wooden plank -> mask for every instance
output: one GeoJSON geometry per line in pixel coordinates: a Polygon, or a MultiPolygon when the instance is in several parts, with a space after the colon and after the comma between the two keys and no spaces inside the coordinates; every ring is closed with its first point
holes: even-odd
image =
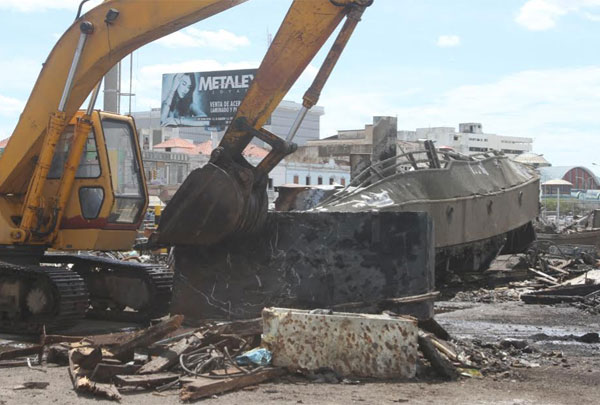
{"type": "Polygon", "coordinates": [[[425,320],[419,319],[418,322],[418,327],[421,329],[433,334],[438,338],[444,340],[450,340],[451,336],[434,318],[424,319],[425,320]]]}
{"type": "Polygon", "coordinates": [[[94,349],[90,348],[81,348],[77,349],[74,349],[69,352],[69,372],[75,391],[79,392],[88,393],[110,399],[119,401],[121,396],[115,386],[110,384],[104,384],[91,381],[88,376],[89,371],[81,367],[80,362],[86,363],[86,365],[96,358],[98,348],[94,349]]]}
{"type": "Polygon", "coordinates": [[[433,336],[430,336],[430,338],[435,347],[442,353],[451,360],[457,362],[455,361],[459,361],[457,354],[449,347],[447,347],[447,343],[441,340],[440,340],[433,336]]]}
{"type": "Polygon", "coordinates": [[[25,348],[13,349],[0,352],[0,360],[9,360],[21,357],[38,354],[43,347],[40,345],[36,345],[29,347],[25,348]]]}
{"type": "Polygon", "coordinates": [[[41,382],[32,381],[28,382],[25,382],[20,385],[13,387],[13,390],[37,389],[44,389],[51,383],[47,382],[41,382]]]}
{"type": "Polygon", "coordinates": [[[207,397],[261,383],[280,376],[287,372],[281,368],[269,368],[253,373],[231,378],[215,380],[202,378],[199,378],[194,382],[184,385],[180,393],[180,399],[183,401],[189,401],[207,397]]]}
{"type": "Polygon", "coordinates": [[[7,361],[0,361],[0,368],[8,368],[17,367],[28,366],[27,360],[9,360],[7,361]]]}
{"type": "Polygon", "coordinates": [[[553,283],[558,284],[558,279],[548,275],[547,274],[535,269],[531,268],[528,270],[539,276],[552,282],[553,283]]]}
{"type": "Polygon", "coordinates": [[[549,265],[548,263],[547,267],[552,270],[559,273],[566,275],[571,275],[571,273],[555,266],[549,265]]]}
{"type": "Polygon", "coordinates": [[[180,327],[183,320],[183,315],[175,315],[167,320],[143,330],[135,333],[131,338],[115,347],[111,348],[110,351],[115,358],[125,362],[132,359],[134,349],[140,347],[147,347],[180,327]]]}
{"type": "Polygon", "coordinates": [[[138,370],[137,374],[151,374],[163,371],[177,363],[180,355],[185,353],[192,348],[196,347],[202,341],[202,335],[198,333],[187,338],[183,338],[178,342],[170,346],[160,354],[160,355],[144,365],[138,370]]]}
{"type": "Polygon", "coordinates": [[[95,381],[102,382],[111,382],[113,378],[118,375],[128,375],[135,374],[139,370],[140,366],[133,364],[116,364],[98,363],[91,374],[90,379],[95,381]]]}
{"type": "Polygon", "coordinates": [[[84,392],[92,394],[96,396],[104,397],[108,399],[119,401],[121,400],[121,396],[115,386],[110,384],[104,384],[93,382],[88,378],[84,376],[80,376],[75,378],[74,383],[74,387],[77,392],[84,392]]]}
{"type": "Polygon", "coordinates": [[[120,387],[132,387],[153,388],[178,380],[181,375],[174,373],[157,373],[159,374],[145,375],[115,375],[114,380],[115,384],[120,387]]]}
{"type": "Polygon", "coordinates": [[[232,367],[230,367],[226,369],[218,369],[210,371],[209,375],[222,376],[233,375],[244,374],[238,368],[232,367]]]}
{"type": "Polygon", "coordinates": [[[423,354],[426,359],[430,362],[432,366],[439,375],[450,380],[455,380],[458,378],[459,374],[453,364],[439,353],[430,338],[425,334],[419,331],[418,341],[419,349],[423,354]]]}

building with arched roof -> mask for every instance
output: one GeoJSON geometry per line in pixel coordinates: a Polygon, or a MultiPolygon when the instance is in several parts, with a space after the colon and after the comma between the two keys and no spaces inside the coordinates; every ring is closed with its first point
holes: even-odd
{"type": "Polygon", "coordinates": [[[585,167],[581,166],[553,166],[551,167],[542,167],[538,168],[541,176],[541,182],[544,183],[551,180],[557,179],[561,179],[569,182],[573,185],[572,190],[600,190],[600,181],[596,175],[592,171],[585,167]]]}

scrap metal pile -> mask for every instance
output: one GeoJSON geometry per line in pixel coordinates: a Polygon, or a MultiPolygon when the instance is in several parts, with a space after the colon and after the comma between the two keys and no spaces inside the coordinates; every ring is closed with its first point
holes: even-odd
{"type": "MultiPolygon", "coordinates": [[[[77,393],[120,401],[122,394],[153,391],[159,395],[168,390],[179,390],[179,398],[185,402],[209,397],[281,377],[286,381],[294,381],[300,378],[318,382],[353,384],[380,379],[456,379],[462,377],[480,377],[504,373],[512,367],[523,367],[530,364],[527,360],[519,363],[514,359],[523,353],[535,353],[530,349],[509,343],[496,349],[467,342],[451,341],[449,335],[432,319],[425,322],[389,313],[378,315],[356,314],[317,310],[310,311],[276,308],[266,308],[261,319],[223,323],[208,323],[198,328],[182,327],[183,316],[177,315],[140,331],[87,336],[41,335],[39,344],[12,348],[0,345],[0,367],[24,366],[45,372],[48,363],[65,366],[77,393]]],[[[13,389],[45,389],[49,383],[45,381],[29,382],[13,389]]]]}
{"type": "Polygon", "coordinates": [[[564,303],[568,303],[594,314],[600,313],[600,266],[599,253],[597,247],[588,245],[557,245],[551,241],[539,240],[532,244],[527,254],[515,255],[508,258],[500,256],[497,261],[511,267],[500,269],[496,268],[493,262],[492,269],[486,273],[476,281],[481,285],[493,284],[494,280],[503,278],[510,281],[505,284],[492,289],[480,288],[457,292],[451,301],[494,303],[520,300],[529,304],[544,304],[548,305],[564,303]],[[503,273],[502,277],[493,273],[503,273]]]}

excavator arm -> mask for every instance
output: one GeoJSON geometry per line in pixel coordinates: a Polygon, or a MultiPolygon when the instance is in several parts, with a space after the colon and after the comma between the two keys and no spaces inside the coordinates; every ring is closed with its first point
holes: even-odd
{"type": "Polygon", "coordinates": [[[266,188],[269,172],[287,155],[296,151],[296,145],[291,142],[307,111],[316,104],[323,86],[366,8],[372,4],[373,0],[295,0],[291,6],[261,65],[249,90],[219,146],[213,152],[209,163],[191,173],[170,201],[162,215],[157,233],[150,238],[150,245],[211,245],[232,236],[237,237],[252,234],[259,231],[265,223],[268,203],[266,188]],[[262,128],[270,115],[345,17],[345,22],[313,83],[304,96],[303,107],[286,140],[280,138],[262,128]],[[242,156],[242,151],[255,137],[272,146],[269,155],[256,167],[251,166],[242,156]]]}
{"type": "MultiPolygon", "coordinates": [[[[67,202],[71,194],[71,186],[87,134],[90,129],[90,110],[80,121],[69,159],[69,164],[62,179],[58,198],[50,199],[43,196],[57,143],[66,126],[85,100],[107,71],[129,53],[145,44],[246,1],[242,0],[178,0],[176,6],[169,0],[107,0],[75,21],[60,39],[46,60],[28,101],[0,161],[0,196],[14,206],[21,206],[21,213],[9,215],[13,224],[8,231],[12,243],[49,243],[54,238],[67,202]]],[[[3,208],[3,214],[8,218],[8,213],[3,208]]]]}

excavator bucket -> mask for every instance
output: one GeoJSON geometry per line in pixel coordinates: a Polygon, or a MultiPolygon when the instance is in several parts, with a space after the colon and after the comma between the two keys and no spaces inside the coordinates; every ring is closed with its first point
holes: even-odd
{"type": "Polygon", "coordinates": [[[291,6],[231,124],[227,129],[219,146],[212,154],[210,164],[191,173],[166,207],[159,224],[158,231],[149,241],[150,246],[210,245],[229,239],[238,239],[243,236],[256,235],[263,227],[266,221],[268,201],[266,191],[268,174],[283,158],[296,150],[296,146],[291,141],[305,114],[300,113],[285,141],[262,127],[269,116],[340,23],[347,18],[314,81],[304,98],[302,111],[306,112],[315,104],[324,85],[366,7],[371,4],[373,0],[323,0],[319,1],[295,0],[291,6]],[[255,168],[243,158],[243,150],[255,138],[270,145],[271,151],[255,168]]]}
{"type": "MultiPolygon", "coordinates": [[[[152,235],[148,243],[152,246],[189,245],[209,245],[219,242],[229,235],[233,235],[242,230],[249,232],[265,219],[267,201],[266,188],[256,187],[253,170],[239,165],[233,162],[215,164],[212,160],[203,167],[195,170],[189,175],[162,213],[157,233],[152,235]]],[[[213,154],[214,158],[221,149],[217,149],[213,154]]]]}

